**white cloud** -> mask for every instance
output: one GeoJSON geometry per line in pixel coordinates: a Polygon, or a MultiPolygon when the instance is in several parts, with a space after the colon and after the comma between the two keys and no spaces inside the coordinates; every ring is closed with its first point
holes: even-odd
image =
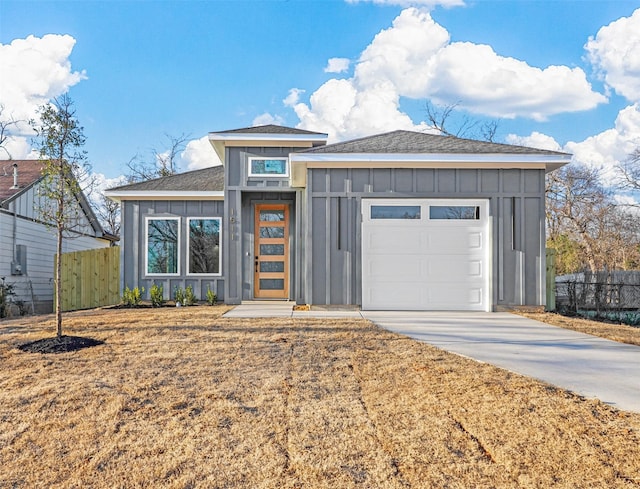
{"type": "Polygon", "coordinates": [[[419,6],[429,8],[433,8],[437,6],[442,6],[447,8],[466,5],[464,0],[347,0],[347,3],[353,3],[370,2],[381,5],[391,5],[403,7],[419,6]]]}
{"type": "Polygon", "coordinates": [[[287,96],[283,101],[284,105],[288,107],[294,107],[299,101],[301,93],[302,95],[306,91],[301,89],[295,88],[291,88],[287,96]]]}
{"type": "Polygon", "coordinates": [[[534,131],[528,136],[519,136],[514,134],[510,134],[505,138],[507,143],[509,144],[554,151],[563,151],[561,146],[553,137],[534,131]]]}
{"type": "Polygon", "coordinates": [[[273,115],[267,112],[257,116],[253,119],[252,124],[253,126],[268,125],[268,124],[283,125],[285,121],[283,117],[278,115],[273,115]]]}
{"type": "Polygon", "coordinates": [[[342,73],[348,71],[350,64],[350,60],[347,58],[329,58],[327,65],[324,69],[324,72],[329,73],[342,73]]]}
{"type": "Polygon", "coordinates": [[[570,142],[565,146],[566,150],[574,155],[574,161],[607,170],[612,169],[616,164],[625,160],[640,144],[640,102],[623,109],[617,116],[614,127],[596,135],[590,137],[581,142],[570,142]]]}
{"type": "Polygon", "coordinates": [[[8,144],[13,158],[26,157],[29,152],[27,139],[34,134],[26,121],[36,118],[38,108],[58,96],[65,93],[73,86],[87,77],[84,71],[80,72],[72,70],[69,58],[76,41],[70,35],[60,35],[51,34],[41,37],[29,36],[25,39],[15,39],[9,44],[0,44],[0,70],[4,74],[0,78],[0,102],[4,107],[3,117],[12,118],[20,123],[13,128],[11,140],[8,144]]]}
{"type": "Polygon", "coordinates": [[[591,37],[585,46],[590,61],[599,71],[605,82],[619,94],[634,102],[640,101],[640,8],[629,17],[623,17],[600,29],[595,37],[591,37]]]}
{"type": "Polygon", "coordinates": [[[208,135],[201,138],[189,141],[181,155],[181,159],[184,166],[189,170],[194,170],[208,167],[221,165],[222,163],[208,140],[208,135]]]}
{"type": "Polygon", "coordinates": [[[292,106],[300,119],[299,127],[327,132],[332,140],[359,136],[382,130],[403,129],[427,130],[425,122],[413,123],[400,107],[401,97],[416,99],[429,99],[437,104],[454,105],[473,113],[502,118],[524,117],[536,120],[544,120],[553,114],[591,109],[606,101],[606,97],[592,90],[583,70],[564,66],[550,66],[544,69],[533,67],[523,61],[498,55],[491,47],[467,42],[451,43],[447,30],[434,21],[426,9],[406,8],[394,20],[392,26],[379,32],[362,53],[356,64],[352,79],[330,79],[311,95],[308,104],[299,101],[299,90],[292,106]]]}
{"type": "Polygon", "coordinates": [[[490,46],[463,42],[450,44],[439,51],[431,61],[433,67],[421,95],[445,104],[460,100],[460,107],[475,113],[496,117],[507,118],[522,117],[542,121],[555,114],[588,110],[607,101],[605,96],[593,91],[582,69],[563,66],[550,66],[544,69],[533,67],[522,61],[497,55],[490,46]]]}

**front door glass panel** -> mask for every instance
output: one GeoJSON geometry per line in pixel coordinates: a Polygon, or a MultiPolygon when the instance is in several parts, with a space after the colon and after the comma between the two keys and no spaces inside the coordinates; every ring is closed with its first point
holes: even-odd
{"type": "Polygon", "coordinates": [[[289,206],[284,204],[256,204],[255,209],[255,223],[254,270],[254,298],[262,298],[287,299],[289,295],[289,206]]]}

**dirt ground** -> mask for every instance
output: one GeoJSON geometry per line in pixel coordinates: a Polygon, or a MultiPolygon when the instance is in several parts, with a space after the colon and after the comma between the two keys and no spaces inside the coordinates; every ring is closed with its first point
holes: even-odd
{"type": "Polygon", "coordinates": [[[595,488],[640,487],[640,414],[618,411],[606,405],[500,369],[451,354],[380,329],[365,320],[243,319],[220,318],[225,306],[148,310],[99,310],[65,314],[64,334],[100,339],[104,344],[68,353],[46,354],[21,352],[17,346],[55,334],[52,318],[0,321],[0,488],[105,488],[352,488],[595,488]]]}

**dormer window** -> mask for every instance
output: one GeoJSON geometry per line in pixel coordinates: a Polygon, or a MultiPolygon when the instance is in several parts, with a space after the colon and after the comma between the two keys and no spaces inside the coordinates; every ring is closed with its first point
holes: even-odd
{"type": "Polygon", "coordinates": [[[288,158],[261,158],[253,157],[249,159],[249,169],[248,173],[249,177],[288,177],[289,173],[288,162],[288,158]]]}

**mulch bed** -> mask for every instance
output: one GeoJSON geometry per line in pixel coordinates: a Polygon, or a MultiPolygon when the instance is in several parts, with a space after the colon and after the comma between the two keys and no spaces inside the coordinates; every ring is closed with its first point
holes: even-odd
{"type": "Polygon", "coordinates": [[[48,353],[63,353],[75,351],[82,349],[104,344],[104,341],[83,337],[62,335],[64,336],[47,338],[23,344],[18,347],[23,352],[47,354],[48,353]]]}

